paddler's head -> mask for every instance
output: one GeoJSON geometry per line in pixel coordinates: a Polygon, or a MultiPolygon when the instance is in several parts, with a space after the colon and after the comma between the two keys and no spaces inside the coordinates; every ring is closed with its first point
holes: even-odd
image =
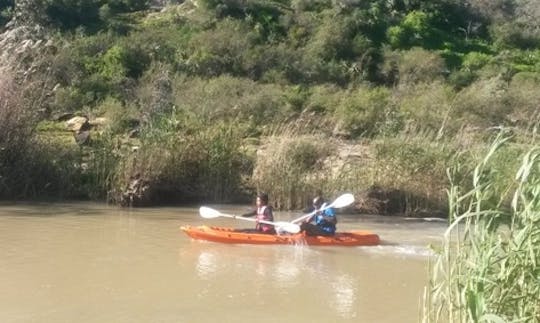
{"type": "Polygon", "coordinates": [[[256,203],[258,207],[263,206],[268,204],[268,194],[261,192],[257,195],[256,203]]]}
{"type": "Polygon", "coordinates": [[[313,207],[316,209],[320,209],[324,202],[324,199],[320,196],[318,196],[313,199],[313,207]]]}

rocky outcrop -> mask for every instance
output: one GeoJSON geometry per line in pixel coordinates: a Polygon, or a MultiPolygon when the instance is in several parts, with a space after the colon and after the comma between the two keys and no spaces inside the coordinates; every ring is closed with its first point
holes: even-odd
{"type": "Polygon", "coordinates": [[[91,130],[97,130],[101,127],[103,127],[109,123],[108,119],[103,117],[96,118],[91,120],[84,116],[72,116],[69,120],[65,121],[66,130],[73,132],[74,139],[78,145],[84,145],[89,143],[91,138],[91,130]]]}

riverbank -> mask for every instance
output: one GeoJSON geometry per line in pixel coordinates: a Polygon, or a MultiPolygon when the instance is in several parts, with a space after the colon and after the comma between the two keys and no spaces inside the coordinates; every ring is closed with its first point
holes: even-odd
{"type": "Polygon", "coordinates": [[[26,1],[14,9],[11,20],[3,25],[0,43],[4,49],[0,63],[0,199],[33,199],[52,198],[97,200],[127,206],[145,206],[202,201],[216,203],[249,203],[257,191],[268,191],[277,209],[301,209],[318,190],[328,197],[351,191],[357,198],[356,211],[364,213],[445,216],[448,208],[447,189],[452,183],[470,188],[469,177],[502,128],[512,137],[495,161],[499,175],[493,183],[502,189],[511,178],[516,155],[537,144],[540,37],[525,25],[522,4],[502,16],[496,7],[483,10],[484,3],[468,4],[444,0],[402,4],[380,0],[370,3],[323,1],[316,5],[301,1],[272,2],[255,0],[239,2],[219,1],[189,1],[149,11],[147,6],[92,7],[97,16],[80,15],[79,4],[46,3],[34,10],[25,10],[26,1]],[[517,18],[498,20],[508,14],[517,18]],[[517,21],[510,30],[507,21],[517,21]],[[516,31],[508,38],[507,30],[516,31]]]}

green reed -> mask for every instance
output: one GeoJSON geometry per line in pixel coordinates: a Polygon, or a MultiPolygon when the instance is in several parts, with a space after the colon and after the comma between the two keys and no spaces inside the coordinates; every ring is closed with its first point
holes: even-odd
{"type": "Polygon", "coordinates": [[[510,138],[499,135],[483,160],[475,168],[472,178],[472,189],[462,192],[457,184],[452,181],[453,171],[448,172],[452,182],[449,191],[449,214],[451,223],[444,236],[443,244],[430,268],[432,277],[424,298],[423,322],[540,322],[540,148],[535,146],[521,156],[521,164],[515,173],[514,181],[503,190],[496,186],[497,170],[492,164],[494,157],[510,138]]]}

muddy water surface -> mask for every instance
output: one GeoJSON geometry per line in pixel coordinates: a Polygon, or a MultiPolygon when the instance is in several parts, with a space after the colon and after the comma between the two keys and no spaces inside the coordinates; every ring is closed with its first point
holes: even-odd
{"type": "MultiPolygon", "coordinates": [[[[331,247],[227,245],[192,240],[179,231],[179,226],[205,224],[241,227],[250,227],[252,223],[223,218],[209,220],[198,217],[197,208],[177,208],[121,209],[103,204],[83,203],[64,204],[13,204],[0,206],[0,322],[223,322],[418,322],[423,291],[428,278],[427,263],[430,253],[427,245],[439,242],[445,227],[445,222],[412,220],[373,216],[339,216],[339,229],[369,229],[379,233],[384,245],[373,247],[331,247]]],[[[226,212],[245,212],[246,206],[211,206],[226,212]]],[[[300,214],[276,212],[276,220],[291,220],[300,214]]]]}

